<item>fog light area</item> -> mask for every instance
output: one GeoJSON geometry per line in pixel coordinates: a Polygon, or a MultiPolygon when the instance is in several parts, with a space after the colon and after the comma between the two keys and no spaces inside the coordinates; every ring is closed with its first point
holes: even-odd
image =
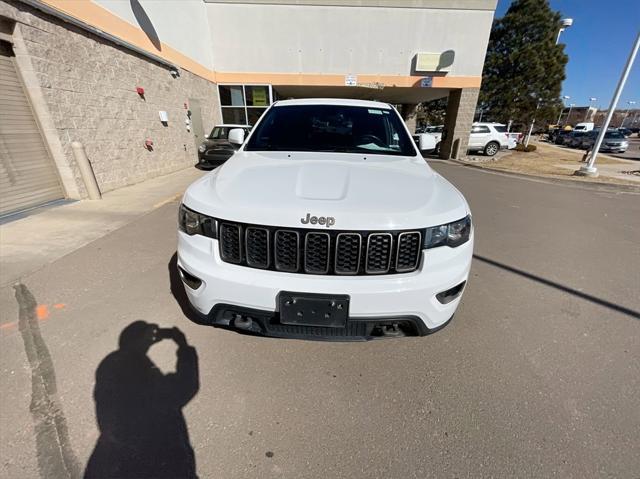
{"type": "Polygon", "coordinates": [[[454,287],[442,292],[437,294],[436,297],[441,304],[447,304],[459,297],[462,292],[466,282],[464,280],[463,282],[454,287]]]}
{"type": "Polygon", "coordinates": [[[202,280],[192,275],[181,268],[179,268],[181,278],[184,283],[190,288],[194,290],[198,289],[202,283],[202,280]]]}

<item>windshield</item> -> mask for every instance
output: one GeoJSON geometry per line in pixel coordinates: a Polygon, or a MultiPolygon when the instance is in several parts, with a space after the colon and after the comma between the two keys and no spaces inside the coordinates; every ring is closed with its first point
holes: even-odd
{"type": "Polygon", "coordinates": [[[610,139],[622,139],[625,137],[624,136],[621,132],[617,131],[612,131],[614,132],[608,132],[605,134],[605,138],[610,139]]]}
{"type": "Polygon", "coordinates": [[[215,140],[218,139],[226,139],[228,138],[228,134],[231,128],[227,127],[214,127],[209,136],[209,139],[215,140]]]}
{"type": "Polygon", "coordinates": [[[304,151],[339,152],[411,156],[416,156],[416,151],[398,115],[391,108],[374,108],[339,105],[292,105],[290,106],[275,106],[267,112],[246,145],[245,150],[252,151],[304,151]]]}

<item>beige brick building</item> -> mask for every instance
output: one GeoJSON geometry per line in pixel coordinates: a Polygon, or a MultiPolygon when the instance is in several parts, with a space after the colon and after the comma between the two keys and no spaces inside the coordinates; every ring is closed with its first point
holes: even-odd
{"type": "Polygon", "coordinates": [[[62,198],[82,199],[87,195],[70,144],[75,141],[83,143],[102,193],[194,165],[198,142],[217,122],[253,123],[276,98],[323,96],[378,99],[403,106],[401,110],[410,124],[416,103],[449,96],[448,135],[441,152],[445,157],[464,153],[477,99],[483,62],[496,0],[454,0],[446,6],[438,0],[368,0],[339,2],[332,0],[163,0],[0,0],[0,216],[62,198]]]}

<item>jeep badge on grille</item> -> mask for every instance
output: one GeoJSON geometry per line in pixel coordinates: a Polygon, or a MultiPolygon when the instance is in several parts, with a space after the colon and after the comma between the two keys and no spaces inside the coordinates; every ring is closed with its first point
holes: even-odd
{"type": "Polygon", "coordinates": [[[322,216],[319,217],[315,216],[311,216],[310,213],[307,213],[306,218],[301,218],[300,220],[302,224],[310,224],[308,223],[315,224],[324,225],[328,228],[335,225],[335,218],[330,216],[326,217],[322,216]]]}

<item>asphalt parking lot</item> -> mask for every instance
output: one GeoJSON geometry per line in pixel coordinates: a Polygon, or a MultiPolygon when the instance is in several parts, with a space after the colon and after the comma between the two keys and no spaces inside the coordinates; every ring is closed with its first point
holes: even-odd
{"type": "MultiPolygon", "coordinates": [[[[434,167],[463,191],[472,208],[476,230],[476,250],[469,286],[456,317],[449,326],[432,336],[357,343],[337,343],[267,339],[196,325],[185,318],[186,304],[173,268],[177,202],[172,202],[0,290],[1,331],[0,422],[3,478],[81,478],[99,436],[94,393],[97,366],[118,347],[118,336],[132,322],[141,320],[165,327],[179,327],[196,353],[182,365],[189,370],[190,384],[177,384],[187,405],[171,414],[154,418],[162,431],[177,431],[165,457],[182,459],[192,446],[198,475],[202,478],[330,478],[523,477],[638,477],[640,454],[640,198],[638,194],[528,180],[435,161],[434,167]]],[[[112,370],[113,387],[130,400],[115,402],[106,424],[126,423],[139,408],[136,398],[164,401],[144,384],[129,384],[126,368],[112,370]]],[[[176,369],[176,346],[170,339],[152,346],[147,356],[166,374],[176,369]]],[[[147,367],[158,373],[144,355],[129,360],[132,368],[147,367]]]]}

